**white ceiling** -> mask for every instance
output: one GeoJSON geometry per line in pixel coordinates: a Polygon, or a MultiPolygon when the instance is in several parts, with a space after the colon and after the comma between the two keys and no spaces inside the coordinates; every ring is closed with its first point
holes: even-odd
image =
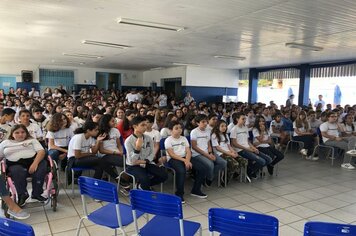
{"type": "Polygon", "coordinates": [[[212,68],[243,68],[325,61],[346,60],[355,58],[356,50],[356,0],[180,0],[30,0],[0,0],[0,63],[29,63],[41,65],[46,64],[60,64],[64,61],[78,61],[85,62],[84,67],[92,67],[142,70],[157,67],[167,67],[172,66],[171,62],[193,63],[212,68]],[[187,27],[184,31],[176,32],[126,25],[118,25],[115,20],[122,17],[187,27]],[[82,44],[84,39],[129,45],[133,47],[123,50],[82,44]],[[323,51],[315,52],[286,48],[286,42],[295,42],[324,47],[323,51]],[[105,56],[101,59],[82,59],[63,56],[62,52],[93,54],[105,56]],[[217,54],[247,57],[245,61],[212,58],[217,54]]]}

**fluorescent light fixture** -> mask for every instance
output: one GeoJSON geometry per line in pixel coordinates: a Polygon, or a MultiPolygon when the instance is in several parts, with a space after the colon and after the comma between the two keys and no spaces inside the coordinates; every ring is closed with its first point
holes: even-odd
{"type": "Polygon", "coordinates": [[[309,45],[294,43],[286,43],[285,46],[291,48],[295,48],[304,50],[315,51],[319,51],[323,50],[323,47],[313,46],[314,45],[309,45]]]}
{"type": "Polygon", "coordinates": [[[222,55],[214,55],[214,58],[225,59],[240,60],[244,60],[247,58],[245,57],[236,56],[222,55]]]}
{"type": "Polygon", "coordinates": [[[117,23],[144,27],[159,29],[165,30],[176,31],[181,31],[185,29],[184,27],[171,25],[153,22],[143,21],[134,19],[124,18],[118,18],[117,21],[117,23]]]}
{"type": "Polygon", "coordinates": [[[165,69],[164,67],[154,67],[156,68],[151,68],[150,71],[158,70],[165,69]]]}
{"type": "Polygon", "coordinates": [[[52,63],[63,64],[72,64],[79,65],[83,65],[87,64],[85,62],[75,61],[60,61],[53,59],[51,61],[52,63]]]}
{"type": "Polygon", "coordinates": [[[96,41],[88,40],[83,40],[82,43],[84,44],[100,46],[115,48],[121,49],[125,49],[130,47],[132,46],[118,44],[105,42],[96,41]]]}
{"type": "Polygon", "coordinates": [[[62,55],[66,56],[77,57],[84,58],[99,59],[103,58],[103,56],[96,55],[86,54],[70,53],[62,53],[62,55]]]}
{"type": "Polygon", "coordinates": [[[188,63],[174,62],[172,62],[173,65],[182,66],[200,66],[200,64],[188,63]]]}

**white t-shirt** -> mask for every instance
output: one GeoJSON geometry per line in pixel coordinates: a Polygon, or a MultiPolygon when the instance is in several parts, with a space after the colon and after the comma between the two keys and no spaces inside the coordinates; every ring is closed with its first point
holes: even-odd
{"type": "MultiPolygon", "coordinates": [[[[206,152],[208,152],[208,143],[210,140],[210,134],[209,132],[205,130],[203,131],[199,129],[199,126],[191,131],[190,136],[191,140],[193,140],[197,141],[197,146],[202,150],[206,152]]],[[[201,154],[197,152],[192,148],[192,156],[196,156],[201,155],[201,154]]]]}
{"type": "Polygon", "coordinates": [[[230,123],[227,128],[227,133],[230,134],[232,129],[235,125],[234,123],[230,123]]]}
{"type": "MultiPolygon", "coordinates": [[[[309,129],[309,125],[308,123],[308,127],[304,127],[304,124],[301,125],[303,126],[298,128],[299,132],[305,132],[309,129]]],[[[293,127],[294,131],[293,136],[299,136],[296,132],[297,127],[296,125],[296,121],[293,122],[293,127]]]]}
{"type": "Polygon", "coordinates": [[[0,124],[0,143],[4,140],[8,139],[10,135],[11,131],[11,126],[7,124],[0,124]]]}
{"type": "Polygon", "coordinates": [[[159,107],[166,107],[167,105],[167,98],[168,100],[167,95],[163,94],[161,94],[158,98],[159,103],[159,107]]]}
{"type": "Polygon", "coordinates": [[[137,94],[132,93],[128,93],[126,96],[126,100],[127,99],[129,103],[132,102],[134,102],[138,100],[138,98],[137,94]]]}
{"type": "Polygon", "coordinates": [[[37,139],[30,138],[30,139],[25,140],[20,142],[13,140],[4,140],[4,141],[0,143],[0,160],[5,157],[8,161],[16,162],[20,159],[26,159],[34,157],[36,155],[37,151],[43,150],[43,148],[37,139]]]}
{"type": "Polygon", "coordinates": [[[119,150],[117,146],[117,139],[120,139],[121,135],[118,129],[116,128],[111,128],[109,134],[109,138],[107,140],[103,140],[103,148],[112,151],[119,152],[119,150]]]}
{"type": "MultiPolygon", "coordinates": [[[[333,135],[331,136],[339,137],[340,135],[338,128],[338,124],[337,123],[333,123],[325,122],[324,123],[320,125],[320,131],[323,132],[327,132],[328,135],[333,135]]],[[[329,139],[323,136],[323,141],[324,143],[329,140],[329,139]]]]}
{"type": "Polygon", "coordinates": [[[165,127],[166,128],[163,128],[161,129],[160,134],[161,138],[166,138],[170,136],[171,136],[171,130],[165,127]]]}
{"type": "MultiPolygon", "coordinates": [[[[245,125],[248,126],[252,124],[252,126],[255,122],[255,117],[254,116],[252,117],[247,116],[246,118],[246,122],[245,125]]],[[[250,131],[252,131],[253,127],[251,127],[247,129],[250,131]]]]}
{"type": "Polygon", "coordinates": [[[82,152],[86,153],[90,153],[92,147],[95,145],[96,141],[95,139],[91,137],[87,139],[85,137],[84,133],[80,133],[82,134],[77,134],[73,136],[69,143],[68,148],[68,158],[76,156],[75,155],[75,150],[79,150],[82,152]]]}
{"type": "Polygon", "coordinates": [[[147,132],[143,133],[151,137],[154,143],[159,143],[161,139],[161,137],[160,132],[154,129],[153,129],[149,132],[145,131],[147,132]]]}
{"type": "Polygon", "coordinates": [[[222,153],[215,148],[218,146],[224,150],[226,151],[230,151],[228,145],[230,144],[230,140],[227,134],[226,136],[226,140],[224,135],[220,134],[220,142],[219,144],[218,139],[215,133],[211,135],[211,139],[213,150],[214,148],[214,153],[220,156],[220,155],[224,154],[222,153]]]}
{"type": "MultiPolygon", "coordinates": [[[[250,146],[248,140],[249,136],[248,129],[246,126],[239,127],[237,124],[231,131],[230,136],[231,139],[236,139],[236,140],[238,144],[247,148],[251,147],[250,146]]],[[[238,152],[242,151],[242,149],[236,148],[234,149],[238,152]]]]}
{"type": "MultiPolygon", "coordinates": [[[[171,136],[167,138],[164,143],[165,147],[165,149],[169,149],[172,148],[174,153],[179,156],[184,158],[186,155],[186,150],[187,146],[189,149],[189,143],[187,139],[183,136],[181,136],[177,139],[171,136]]],[[[171,158],[168,153],[167,151],[167,160],[168,162],[171,158]]]]}
{"type": "Polygon", "coordinates": [[[343,122],[342,124],[340,124],[342,131],[346,133],[347,134],[351,134],[355,131],[352,129],[352,126],[346,124],[346,126],[343,122]]]}
{"type": "Polygon", "coordinates": [[[30,125],[26,127],[31,136],[36,139],[43,138],[43,133],[41,129],[37,124],[31,123],[30,124],[30,125]]]}
{"type": "MultiPolygon", "coordinates": [[[[64,129],[60,129],[59,131],[55,132],[48,131],[46,137],[46,138],[50,139],[54,139],[54,144],[59,147],[68,147],[69,142],[70,140],[74,135],[71,129],[70,128],[66,128],[64,129]]],[[[50,146],[49,149],[51,149],[50,146]]]]}
{"type": "Polygon", "coordinates": [[[274,133],[272,127],[273,126],[274,126],[276,130],[282,131],[283,122],[281,119],[280,122],[275,121],[277,120],[272,120],[270,126],[270,132],[271,134],[274,133]]]}
{"type": "MultiPolygon", "coordinates": [[[[268,141],[269,137],[269,135],[267,129],[264,133],[260,134],[261,133],[257,130],[259,129],[254,128],[252,132],[253,132],[254,141],[255,142],[253,143],[258,142],[257,137],[261,137],[259,136],[263,135],[263,141],[268,141]]],[[[271,146],[267,143],[263,143],[261,144],[260,144],[256,147],[267,147],[271,146]]]]}

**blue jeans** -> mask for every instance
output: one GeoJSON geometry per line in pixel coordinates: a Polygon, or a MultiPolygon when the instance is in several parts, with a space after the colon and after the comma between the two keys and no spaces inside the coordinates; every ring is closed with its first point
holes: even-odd
{"type": "Polygon", "coordinates": [[[197,156],[191,158],[191,162],[193,167],[193,170],[195,174],[195,179],[191,193],[201,193],[201,186],[205,181],[208,171],[209,171],[207,166],[202,162],[200,160],[197,156]]]}
{"type": "Polygon", "coordinates": [[[223,157],[217,156],[215,161],[213,161],[201,155],[197,155],[199,156],[195,156],[194,158],[200,161],[205,167],[207,169],[206,178],[211,181],[214,179],[214,176],[217,176],[219,171],[225,169],[227,165],[227,161],[222,158],[223,157]]]}
{"type": "Polygon", "coordinates": [[[265,166],[270,164],[272,162],[272,158],[265,154],[261,152],[260,152],[257,154],[249,151],[243,150],[237,153],[239,154],[239,155],[248,160],[249,160],[248,168],[247,173],[248,171],[248,175],[254,174],[260,169],[265,166]]]}

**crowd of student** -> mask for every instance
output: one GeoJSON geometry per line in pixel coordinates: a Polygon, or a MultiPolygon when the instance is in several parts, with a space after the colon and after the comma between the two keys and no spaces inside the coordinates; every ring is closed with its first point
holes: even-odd
{"type": "MultiPolygon", "coordinates": [[[[189,92],[182,101],[176,100],[173,94],[169,95],[152,91],[129,92],[107,91],[97,89],[83,90],[77,95],[69,94],[61,86],[53,91],[48,88],[41,94],[33,88],[29,93],[21,89],[12,90],[7,95],[0,88],[0,159],[5,159],[9,174],[17,173],[12,175],[18,194],[18,205],[23,207],[29,197],[26,187],[26,177],[32,174],[32,198],[42,202],[48,200],[41,194],[47,167],[45,150],[56,161],[61,163],[62,171],[66,167],[89,167],[95,169],[94,178],[102,179],[104,172],[112,178],[117,180],[118,174],[115,167],[123,167],[123,155],[126,150],[127,173],[135,176],[139,188],[148,190],[167,179],[167,173],[164,166],[165,162],[176,171],[176,193],[184,202],[184,185],[186,174],[189,170],[194,181],[190,194],[201,199],[208,196],[202,192],[202,185],[209,187],[216,178],[221,178],[222,185],[226,185],[225,179],[230,181],[241,174],[240,168],[247,168],[247,177],[249,181],[257,177],[263,167],[267,167],[268,173],[273,175],[275,165],[284,158],[282,150],[291,138],[304,143],[301,153],[306,159],[317,160],[318,156],[313,155],[314,146],[320,141],[327,145],[338,147],[340,156],[355,147],[356,134],[355,127],[355,113],[356,105],[339,106],[332,110],[328,103],[326,110],[319,105],[315,112],[312,106],[300,107],[289,102],[286,106],[279,107],[272,102],[268,104],[227,103],[229,104],[196,102],[189,92]],[[164,142],[166,154],[161,156],[160,142],[164,142]],[[225,174],[227,178],[222,178],[221,172],[225,174]]],[[[129,177],[124,175],[119,184],[126,190],[130,187],[129,177]]],[[[344,158],[343,168],[355,169],[351,158],[344,158]]],[[[18,208],[11,208],[13,215],[24,213],[18,208]]],[[[8,196],[6,189],[1,185],[1,196],[8,196]]]]}

